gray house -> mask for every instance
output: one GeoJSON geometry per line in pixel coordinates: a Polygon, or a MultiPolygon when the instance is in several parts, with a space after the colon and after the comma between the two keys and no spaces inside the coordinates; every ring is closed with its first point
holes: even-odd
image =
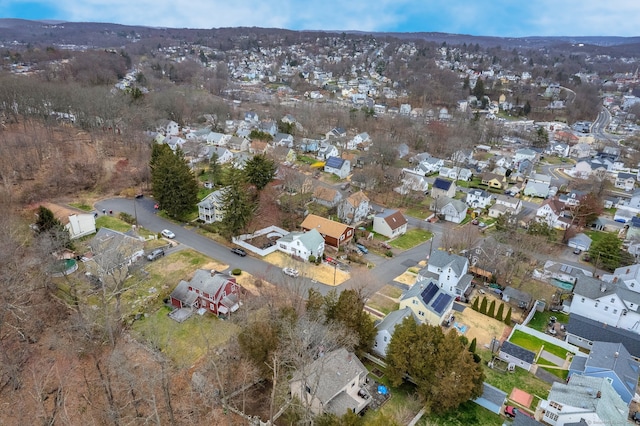
{"type": "Polygon", "coordinates": [[[499,352],[499,358],[509,363],[524,369],[530,371],[534,363],[536,355],[535,353],[520,346],[507,341],[503,342],[499,352]]]}
{"type": "Polygon", "coordinates": [[[410,308],[406,307],[406,308],[390,312],[381,322],[376,325],[377,332],[374,343],[373,351],[382,356],[386,356],[387,349],[397,325],[401,324],[406,318],[410,318],[414,321],[418,321],[410,308]]]}

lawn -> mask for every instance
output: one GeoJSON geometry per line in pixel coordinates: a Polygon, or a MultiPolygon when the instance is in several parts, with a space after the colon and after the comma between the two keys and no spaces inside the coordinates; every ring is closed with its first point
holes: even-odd
{"type": "Polygon", "coordinates": [[[411,229],[401,236],[394,240],[389,243],[392,246],[396,248],[406,250],[428,241],[432,236],[432,232],[422,229],[411,229]]]}
{"type": "Polygon", "coordinates": [[[122,232],[126,232],[131,229],[131,225],[113,216],[107,215],[100,215],[96,220],[96,229],[103,228],[108,228],[117,231],[122,232]]]}
{"type": "Polygon", "coordinates": [[[503,419],[500,415],[495,414],[471,401],[467,401],[459,406],[458,409],[446,414],[438,416],[425,416],[416,424],[423,426],[431,426],[435,425],[444,426],[457,426],[478,425],[489,426],[493,425],[498,426],[503,425],[503,419]]]}
{"type": "Polygon", "coordinates": [[[607,234],[606,232],[600,231],[586,230],[582,232],[592,239],[592,244],[594,244],[602,239],[605,234],[607,234]]]}
{"type": "Polygon", "coordinates": [[[517,367],[514,372],[501,372],[497,370],[491,369],[487,366],[487,361],[491,360],[491,351],[483,349],[478,349],[477,353],[482,357],[486,382],[509,394],[515,386],[533,395],[546,399],[550,389],[550,385],[527,371],[517,367]]]}
{"type": "Polygon", "coordinates": [[[543,358],[540,358],[536,361],[539,367],[552,374],[560,378],[561,379],[566,380],[568,376],[569,371],[564,369],[556,368],[546,368],[545,366],[557,367],[555,364],[543,358]]]}
{"type": "Polygon", "coordinates": [[[208,313],[202,316],[195,314],[184,322],[179,323],[169,318],[168,314],[172,309],[163,306],[147,317],[135,322],[132,327],[132,334],[141,342],[160,351],[169,357],[180,367],[189,367],[193,365],[211,349],[221,347],[234,335],[240,332],[240,327],[230,322],[219,319],[208,313]]]}
{"type": "Polygon", "coordinates": [[[424,220],[432,214],[429,208],[432,201],[431,197],[426,197],[418,204],[414,204],[408,207],[405,212],[406,215],[424,220]]]}
{"type": "Polygon", "coordinates": [[[70,206],[86,212],[89,212],[93,210],[93,206],[89,205],[84,202],[75,202],[73,203],[69,203],[70,206]]]}
{"type": "Polygon", "coordinates": [[[381,288],[378,292],[379,293],[392,298],[397,299],[402,295],[402,290],[396,287],[389,285],[385,285],[385,286],[381,288]]]}
{"type": "Polygon", "coordinates": [[[518,330],[516,330],[509,341],[524,348],[532,351],[537,354],[542,346],[544,346],[544,350],[565,360],[568,351],[565,349],[547,342],[518,330]]]}
{"type": "Polygon", "coordinates": [[[393,311],[398,309],[399,305],[400,304],[386,296],[376,293],[371,297],[367,300],[366,305],[386,315],[393,311]]]}
{"type": "Polygon", "coordinates": [[[568,315],[560,312],[555,312],[546,311],[542,312],[536,312],[531,321],[527,325],[531,328],[543,332],[546,330],[551,316],[555,316],[558,322],[564,324],[568,323],[569,317],[568,315]]]}

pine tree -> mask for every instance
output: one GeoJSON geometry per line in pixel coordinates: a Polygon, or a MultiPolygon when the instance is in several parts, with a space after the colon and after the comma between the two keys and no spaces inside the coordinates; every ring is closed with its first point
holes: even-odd
{"type": "Polygon", "coordinates": [[[495,306],[496,304],[495,300],[491,300],[487,313],[487,315],[493,318],[495,314],[495,306]]]}
{"type": "Polygon", "coordinates": [[[474,337],[471,342],[469,346],[469,350],[471,353],[475,353],[477,344],[477,341],[475,337],[474,337]]]}
{"type": "Polygon", "coordinates": [[[221,209],[225,212],[222,220],[223,234],[229,238],[244,230],[252,218],[255,211],[255,207],[251,200],[251,195],[248,186],[245,181],[243,171],[233,165],[229,170],[227,176],[227,187],[224,188],[222,198],[221,209]]]}
{"type": "Polygon", "coordinates": [[[510,306],[509,308],[506,315],[505,316],[504,323],[509,326],[511,326],[511,316],[512,310],[510,306]]]}
{"type": "Polygon", "coordinates": [[[501,303],[499,307],[495,316],[495,319],[499,320],[497,321],[502,321],[504,307],[504,303],[501,303]]]}
{"type": "Polygon", "coordinates": [[[486,315],[487,309],[487,301],[486,297],[482,297],[484,298],[482,299],[479,312],[486,315]]]}
{"type": "Polygon", "coordinates": [[[249,183],[254,185],[258,191],[261,191],[267,184],[273,180],[277,167],[274,161],[268,158],[264,155],[256,155],[246,162],[244,169],[249,183]]]}
{"type": "Polygon", "coordinates": [[[472,307],[473,310],[475,311],[479,311],[479,299],[480,298],[476,297],[473,302],[472,307]]]}
{"type": "Polygon", "coordinates": [[[167,144],[157,144],[153,146],[150,164],[153,194],[161,208],[171,216],[175,218],[182,219],[194,210],[197,202],[198,184],[184,156],[183,152],[179,149],[174,153],[167,144]]]}

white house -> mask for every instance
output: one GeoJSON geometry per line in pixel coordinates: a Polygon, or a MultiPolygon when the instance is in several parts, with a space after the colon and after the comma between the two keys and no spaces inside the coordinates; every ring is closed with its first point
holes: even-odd
{"type": "Polygon", "coordinates": [[[336,146],[329,144],[323,143],[319,148],[317,155],[317,158],[321,160],[327,160],[331,157],[339,157],[340,153],[336,146]]]}
{"type": "Polygon", "coordinates": [[[325,247],[324,237],[315,229],[312,229],[306,232],[301,232],[295,231],[288,234],[277,240],[277,246],[278,250],[300,259],[307,261],[309,260],[310,256],[314,256],[316,259],[322,257],[325,247]]]}
{"type": "Polygon", "coordinates": [[[367,216],[371,210],[369,198],[362,191],[358,191],[351,194],[338,205],[338,216],[344,223],[353,224],[363,221],[367,216]]]}
{"type": "Polygon", "coordinates": [[[513,210],[513,213],[518,214],[522,209],[522,203],[520,199],[513,197],[509,197],[505,195],[499,194],[501,195],[496,196],[495,201],[496,199],[496,205],[503,205],[509,209],[513,210]]]}
{"type": "Polygon", "coordinates": [[[435,201],[439,208],[437,208],[438,212],[445,217],[445,220],[450,222],[457,223],[461,223],[465,219],[467,211],[467,205],[462,201],[446,197],[442,197],[442,198],[435,201]]]}
{"type": "Polygon", "coordinates": [[[330,156],[327,160],[324,167],[324,171],[334,174],[343,179],[345,179],[350,173],[351,169],[351,165],[350,161],[334,156],[330,156]]]}
{"type": "Polygon", "coordinates": [[[199,220],[205,223],[212,223],[221,221],[224,217],[223,202],[225,188],[215,191],[206,196],[203,200],[198,203],[199,220]]]}
{"type": "Polygon", "coordinates": [[[536,216],[539,221],[545,222],[550,226],[557,229],[566,229],[568,226],[568,222],[564,216],[564,205],[556,199],[546,199],[536,212],[536,216]]]}
{"type": "Polygon", "coordinates": [[[408,223],[405,217],[397,210],[386,210],[381,213],[376,214],[373,221],[373,231],[389,238],[395,238],[406,233],[408,223]]]}
{"type": "Polygon", "coordinates": [[[416,322],[416,318],[410,308],[406,307],[406,308],[390,312],[381,322],[376,325],[377,333],[374,342],[373,351],[382,356],[386,356],[388,346],[393,336],[396,326],[402,323],[406,318],[410,318],[416,322]]]}
{"type": "Polygon", "coordinates": [[[228,163],[232,161],[234,157],[233,153],[228,149],[224,147],[220,146],[214,146],[209,149],[208,153],[209,161],[215,154],[217,157],[216,163],[220,164],[224,164],[228,163]]]}
{"type": "Polygon", "coordinates": [[[486,209],[491,203],[492,199],[492,195],[486,191],[479,189],[472,189],[467,193],[466,197],[465,202],[469,207],[474,208],[486,209]]]}
{"type": "Polygon", "coordinates": [[[512,343],[508,341],[504,341],[501,346],[498,354],[499,358],[509,363],[524,369],[530,371],[534,363],[536,355],[535,353],[520,346],[512,343]]]}
{"type": "Polygon", "coordinates": [[[471,284],[472,276],[468,274],[469,262],[466,257],[449,253],[443,250],[435,250],[429,257],[427,266],[419,271],[417,281],[429,281],[427,280],[436,281],[440,289],[455,297],[464,295],[471,284]]]}
{"type": "Polygon", "coordinates": [[[635,187],[636,182],[637,178],[636,174],[620,172],[618,172],[616,176],[615,183],[615,187],[622,189],[626,191],[632,191],[635,187]]]}

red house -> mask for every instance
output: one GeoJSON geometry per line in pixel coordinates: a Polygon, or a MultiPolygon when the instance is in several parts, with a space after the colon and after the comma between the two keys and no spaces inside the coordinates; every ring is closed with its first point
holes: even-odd
{"type": "Polygon", "coordinates": [[[240,306],[239,295],[239,286],[236,282],[236,278],[229,275],[212,270],[206,270],[198,269],[189,283],[182,280],[170,295],[171,305],[177,308],[204,308],[217,316],[235,312],[240,306]]]}

